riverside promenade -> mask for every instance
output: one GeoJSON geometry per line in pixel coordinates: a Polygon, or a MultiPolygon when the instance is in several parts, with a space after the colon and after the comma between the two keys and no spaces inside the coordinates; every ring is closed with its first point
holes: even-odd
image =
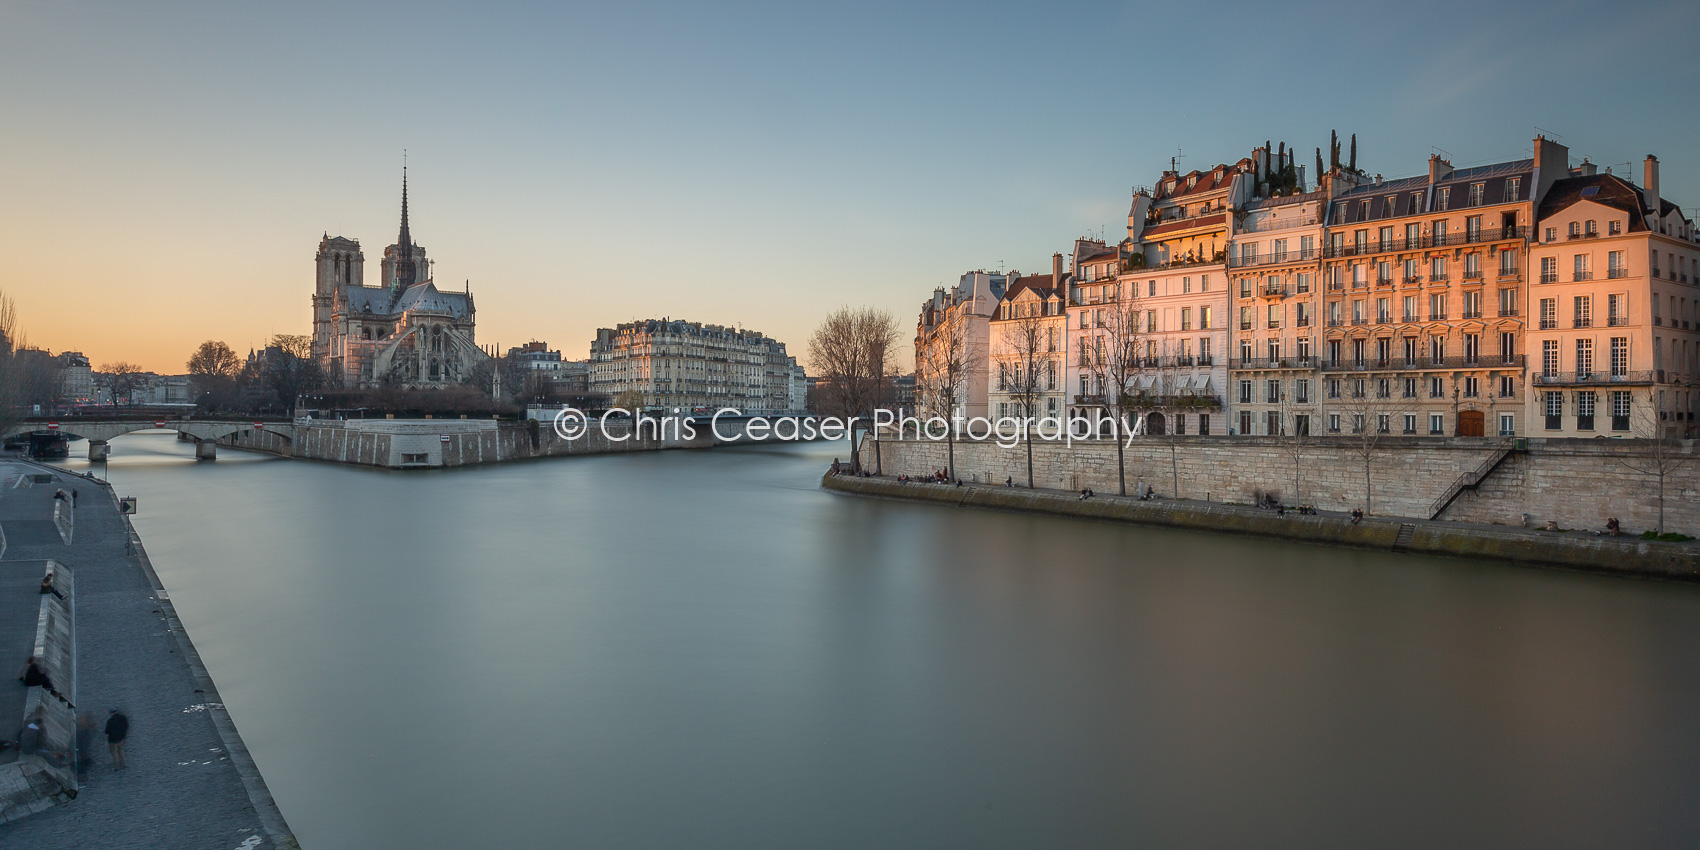
{"type": "MultiPolygon", "coordinates": [[[[53,559],[74,571],[75,655],[74,701],[96,722],[92,764],[75,798],[0,827],[0,848],[293,848],[297,846],[222,705],[221,700],[110,487],[54,468],[9,461],[30,473],[52,473],[57,481],[0,491],[0,527],[9,535],[4,560],[53,559]],[[69,543],[39,526],[42,509],[60,488],[80,494],[69,543]],[[130,718],[126,770],[113,772],[101,727],[110,707],[120,707],[130,718]]],[[[4,658],[8,672],[25,659],[4,658]]],[[[9,676],[0,687],[20,688],[9,676]]]]}
{"type": "Polygon", "coordinates": [[[828,472],[822,479],[822,488],[842,493],[960,507],[986,508],[1169,527],[1202,532],[1256,535],[1312,543],[1489,560],[1647,578],[1700,582],[1700,542],[1676,543],[1643,540],[1630,536],[1597,536],[1585,531],[1551,532],[1511,526],[1371,515],[1354,524],[1344,512],[1325,511],[1309,514],[1198,500],[1158,498],[1149,501],[1098,493],[1084,500],[1074,491],[979,484],[958,485],[913,481],[903,483],[891,476],[858,476],[828,472]]]}

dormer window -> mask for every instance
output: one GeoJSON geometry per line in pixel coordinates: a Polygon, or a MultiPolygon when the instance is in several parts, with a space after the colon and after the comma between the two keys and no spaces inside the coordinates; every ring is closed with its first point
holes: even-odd
{"type": "Polygon", "coordinates": [[[1506,182],[1506,195],[1505,200],[1509,202],[1518,200],[1520,189],[1520,178],[1509,178],[1506,182]]]}
{"type": "Polygon", "coordinates": [[[1436,205],[1436,209],[1442,211],[1448,209],[1449,203],[1449,199],[1450,187],[1439,187],[1436,205]]]}
{"type": "Polygon", "coordinates": [[[1485,183],[1478,182],[1471,185],[1469,203],[1470,206],[1478,206],[1482,204],[1484,199],[1485,183]]]}
{"type": "Polygon", "coordinates": [[[1188,188],[1190,189],[1196,187],[1197,182],[1198,178],[1197,175],[1192,175],[1188,181],[1188,188]]]}
{"type": "Polygon", "coordinates": [[[1608,235],[1619,235],[1622,231],[1622,222],[1618,220],[1613,220],[1608,223],[1608,235]]]}
{"type": "Polygon", "coordinates": [[[1412,193],[1411,198],[1410,214],[1420,213],[1422,210],[1422,193],[1412,193]]]}

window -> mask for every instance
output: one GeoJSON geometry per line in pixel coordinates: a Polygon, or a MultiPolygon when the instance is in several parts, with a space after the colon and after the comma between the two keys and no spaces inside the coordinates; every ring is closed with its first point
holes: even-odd
{"type": "Polygon", "coordinates": [[[1572,221],[1568,223],[1568,230],[1567,237],[1573,239],[1580,237],[1580,222],[1576,221],[1572,221]]]}
{"type": "MultiPolygon", "coordinates": [[[[1438,189],[1435,207],[1437,211],[1446,211],[1449,207],[1449,201],[1450,187],[1442,187],[1438,189]]],[[[1437,242],[1440,236],[1437,232],[1437,242]]]]}
{"type": "Polygon", "coordinates": [[[1328,419],[1328,431],[1331,433],[1339,433],[1341,428],[1340,414],[1329,414],[1328,419]]]}
{"type": "Polygon", "coordinates": [[[1280,403],[1281,399],[1281,382],[1276,379],[1266,380],[1266,388],[1265,399],[1266,403],[1275,404],[1280,403]]]}
{"type": "Polygon", "coordinates": [[[1420,320],[1417,304],[1417,296],[1413,295],[1403,296],[1402,307],[1402,317],[1404,322],[1415,322],[1420,320]]]}
{"type": "Polygon", "coordinates": [[[1382,378],[1377,380],[1376,397],[1384,399],[1391,397],[1391,379],[1386,378],[1382,378]]]}
{"type": "Polygon", "coordinates": [[[1462,319],[1474,319],[1481,318],[1481,292],[1477,291],[1463,292],[1463,310],[1462,319]]]}
{"type": "Polygon", "coordinates": [[[1417,397],[1417,379],[1413,378],[1404,378],[1402,381],[1402,398],[1413,399],[1417,397]]]}
{"type": "Polygon", "coordinates": [[[1200,275],[1200,292],[1209,292],[1209,279],[1208,275],[1200,275]]]}
{"type": "Polygon", "coordinates": [[[1429,394],[1430,398],[1444,398],[1444,382],[1441,377],[1435,376],[1429,378],[1429,394]]]}
{"type": "Polygon", "coordinates": [[[1390,226],[1385,226],[1378,229],[1378,249],[1384,251],[1393,250],[1394,228],[1390,226]]]}
{"type": "Polygon", "coordinates": [[[1589,237],[1595,237],[1598,235],[1597,224],[1595,220],[1589,220],[1585,222],[1584,230],[1584,234],[1589,237]]]}
{"type": "Polygon", "coordinates": [[[1513,276],[1517,274],[1517,255],[1514,251],[1508,250],[1501,250],[1499,255],[1500,257],[1499,276],[1504,277],[1513,276]]]}
{"type": "Polygon", "coordinates": [[[1466,280],[1473,279],[1481,278],[1480,258],[1480,252],[1473,251],[1465,255],[1465,275],[1466,280]]]}
{"type": "Polygon", "coordinates": [[[1328,398],[1333,399],[1339,399],[1341,384],[1339,379],[1328,379],[1327,384],[1327,390],[1328,398]]]}
{"type": "Polygon", "coordinates": [[[1541,257],[1541,270],[1540,283],[1552,283],[1557,282],[1557,259],[1554,257],[1541,257]]]}
{"type": "Polygon", "coordinates": [[[1544,403],[1544,426],[1546,430],[1562,430],[1563,394],[1559,391],[1547,391],[1543,393],[1544,403]]]}
{"type": "Polygon", "coordinates": [[[1611,430],[1616,431],[1628,431],[1631,412],[1631,395],[1629,391],[1615,390],[1611,392],[1612,417],[1611,430]]]}
{"type": "Polygon", "coordinates": [[[1504,398],[1515,398],[1515,378],[1512,376],[1501,376],[1499,380],[1499,397],[1504,398]]]}
{"type": "Polygon", "coordinates": [[[1430,280],[1436,282],[1447,280],[1447,260],[1443,257],[1433,257],[1430,262],[1430,280]]]}
{"type": "Polygon", "coordinates": [[[1516,288],[1503,288],[1498,291],[1498,316],[1503,317],[1517,316],[1516,288]]]}
{"type": "Polygon", "coordinates": [[[1252,297],[1253,293],[1253,280],[1250,276],[1241,278],[1240,297],[1247,298],[1252,297]]]}
{"type": "Polygon", "coordinates": [[[1310,273],[1301,273],[1295,274],[1296,292],[1300,294],[1310,293],[1311,279],[1310,273]]]}
{"type": "Polygon", "coordinates": [[[1586,254],[1577,254],[1573,256],[1573,281],[1585,281],[1591,279],[1590,255],[1586,254]]]}
{"type": "Polygon", "coordinates": [[[1462,396],[1466,398],[1476,398],[1479,394],[1479,377],[1473,376],[1465,376],[1462,393],[1462,396]]]}
{"type": "Polygon", "coordinates": [[[1306,404],[1310,403],[1310,379],[1297,379],[1294,383],[1294,402],[1300,404],[1306,404]]]}
{"type": "Polygon", "coordinates": [[[1413,435],[1417,433],[1417,416],[1414,414],[1404,414],[1402,418],[1403,422],[1402,434],[1413,435]]]}
{"type": "Polygon", "coordinates": [[[1158,331],[1157,314],[1155,310],[1148,310],[1146,313],[1146,330],[1150,333],[1154,333],[1158,331]]]}
{"type": "Polygon", "coordinates": [[[1546,330],[1557,329],[1556,312],[1557,298],[1544,298],[1539,301],[1540,322],[1539,327],[1546,330]]]}
{"type": "Polygon", "coordinates": [[[1442,414],[1435,413],[1430,415],[1429,430],[1431,435],[1444,435],[1444,418],[1442,414]]]}
{"type": "Polygon", "coordinates": [[[1574,306],[1573,327],[1578,328],[1584,328],[1591,327],[1591,296],[1574,296],[1573,301],[1574,306]]]}
{"type": "Polygon", "coordinates": [[[1363,414],[1354,414],[1352,417],[1352,433],[1357,434],[1364,433],[1365,423],[1365,418],[1363,414]]]}
{"type": "Polygon", "coordinates": [[[1207,330],[1211,328],[1211,307],[1202,305],[1199,309],[1199,328],[1202,330],[1207,330]]]}
{"type": "Polygon", "coordinates": [[[1623,251],[1612,251],[1608,253],[1608,279],[1618,279],[1626,276],[1623,251]]]}
{"type": "Polygon", "coordinates": [[[1546,227],[1545,232],[1544,241],[1550,243],[1556,241],[1556,227],[1546,227]]]}
{"type": "Polygon", "coordinates": [[[1608,222],[1608,235],[1620,235],[1622,231],[1622,222],[1619,220],[1613,220],[1608,222]]]}
{"type": "Polygon", "coordinates": [[[1239,381],[1239,403],[1244,404],[1248,404],[1252,402],[1252,381],[1246,380],[1239,381]]]}
{"type": "Polygon", "coordinates": [[[1182,290],[1183,294],[1187,294],[1191,292],[1191,276],[1183,276],[1182,284],[1183,282],[1182,290]]]}
{"type": "Polygon", "coordinates": [[[1610,343],[1610,375],[1615,378],[1624,378],[1627,374],[1627,367],[1629,359],[1628,337],[1612,337],[1610,343]]]}
{"type": "Polygon", "coordinates": [[[1295,305],[1295,323],[1297,327],[1307,327],[1310,325],[1309,304],[1304,302],[1300,302],[1295,305]]]}
{"type": "Polygon", "coordinates": [[[1503,437],[1508,437],[1515,436],[1515,417],[1511,414],[1501,414],[1499,418],[1499,435],[1503,437]]]}
{"type": "Polygon", "coordinates": [[[1240,330],[1249,330],[1253,328],[1254,324],[1254,308],[1249,305],[1241,306],[1240,315],[1240,330]]]}
{"type": "Polygon", "coordinates": [[[1520,178],[1514,177],[1507,180],[1505,186],[1506,187],[1504,202],[1510,202],[1517,201],[1519,197],[1520,187],[1520,178]]]}
{"type": "Polygon", "coordinates": [[[1510,364],[1514,363],[1516,352],[1516,336],[1515,332],[1507,331],[1500,332],[1500,356],[1503,363],[1510,364]]]}
{"type": "Polygon", "coordinates": [[[1549,378],[1557,375],[1560,369],[1559,356],[1559,344],[1557,340],[1548,339],[1542,341],[1542,375],[1549,378]]]}
{"type": "Polygon", "coordinates": [[[1482,216],[1477,215],[1475,216],[1470,216],[1466,218],[1466,235],[1467,241],[1472,242],[1480,241],[1481,232],[1482,216]]]}
{"type": "Polygon", "coordinates": [[[1483,203],[1484,195],[1485,183],[1472,183],[1470,188],[1469,201],[1469,206],[1479,206],[1483,203]]]}
{"type": "Polygon", "coordinates": [[[1576,393],[1576,430],[1589,431],[1594,430],[1594,420],[1596,397],[1596,393],[1592,391],[1580,391],[1576,393]]]}
{"type": "Polygon", "coordinates": [[[1186,331],[1191,329],[1191,308],[1187,307],[1180,308],[1180,330],[1186,331]]]}
{"type": "Polygon", "coordinates": [[[1435,293],[1430,295],[1430,303],[1429,307],[1430,315],[1430,320],[1443,320],[1447,318],[1446,311],[1446,295],[1443,293],[1435,293]]]}

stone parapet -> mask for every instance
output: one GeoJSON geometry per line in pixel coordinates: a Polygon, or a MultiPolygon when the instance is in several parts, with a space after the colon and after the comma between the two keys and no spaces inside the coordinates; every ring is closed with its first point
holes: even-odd
{"type": "MultiPolygon", "coordinates": [[[[71,705],[38,688],[29,688],[22,717],[0,718],[9,729],[14,723],[21,729],[32,720],[38,721],[40,733],[19,735],[20,750],[15,760],[0,765],[0,824],[17,820],[75,798],[79,792],[75,766],[75,712],[71,705]]],[[[43,574],[52,573],[55,587],[65,598],[42,593],[32,655],[42,659],[45,672],[65,697],[76,700],[76,678],[74,628],[74,581],[71,569],[53,560],[39,561],[43,574]]]]}
{"type": "Polygon", "coordinates": [[[1341,515],[1280,515],[1265,509],[1188,500],[1140,500],[1097,495],[1084,501],[1074,493],[1013,487],[901,483],[889,478],[865,478],[826,474],[822,487],[844,493],[955,506],[988,508],[1159,526],[1198,531],[1244,534],[1372,549],[1500,560],[1524,564],[1700,582],[1700,544],[1659,543],[1634,539],[1547,533],[1519,528],[1495,528],[1434,521],[1371,517],[1355,524],[1341,515]]]}

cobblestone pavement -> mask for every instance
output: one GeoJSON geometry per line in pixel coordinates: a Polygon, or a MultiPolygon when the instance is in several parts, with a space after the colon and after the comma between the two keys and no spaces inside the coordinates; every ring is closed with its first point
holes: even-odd
{"type": "MultiPolygon", "coordinates": [[[[0,847],[51,850],[78,848],[169,848],[186,850],[277,847],[274,836],[294,845],[274,808],[257,812],[242,773],[253,768],[245,752],[228,753],[218,724],[229,722],[197,659],[182,652],[169,602],[157,598],[147,566],[128,546],[130,532],[109,489],[92,482],[76,481],[80,496],[72,544],[33,540],[7,547],[6,559],[54,557],[72,566],[76,579],[77,705],[103,726],[108,707],[121,706],[131,721],[127,747],[128,769],[113,773],[103,736],[97,734],[94,761],[77,799],[0,828],[0,847]]],[[[53,488],[38,486],[0,494],[0,525],[13,511],[23,512],[52,497],[53,488]]],[[[270,799],[256,775],[250,777],[268,808],[270,799]]]]}

